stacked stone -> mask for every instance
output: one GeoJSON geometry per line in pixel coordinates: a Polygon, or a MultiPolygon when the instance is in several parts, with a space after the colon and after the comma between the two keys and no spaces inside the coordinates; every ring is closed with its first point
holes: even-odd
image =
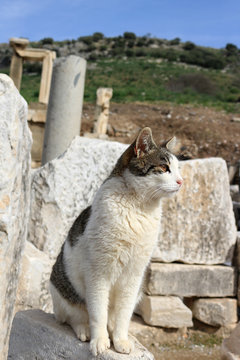
{"type": "Polygon", "coordinates": [[[182,163],[182,174],[185,180],[183,188],[175,199],[163,201],[163,215],[159,240],[159,245],[149,269],[146,285],[146,292],[140,305],[139,310],[145,322],[151,325],[167,327],[178,327],[192,326],[192,316],[204,323],[213,326],[228,326],[237,322],[237,276],[236,269],[230,265],[232,260],[234,247],[236,240],[236,233],[235,222],[229,190],[229,184],[227,168],[224,160],[218,158],[194,160],[182,163]]]}

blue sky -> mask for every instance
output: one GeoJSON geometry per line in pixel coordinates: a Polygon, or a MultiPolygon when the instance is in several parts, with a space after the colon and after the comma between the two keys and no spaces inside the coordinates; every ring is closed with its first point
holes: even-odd
{"type": "Polygon", "coordinates": [[[121,35],[126,31],[131,31],[140,36],[148,34],[155,37],[170,39],[179,37],[184,41],[190,40],[199,45],[210,46],[218,48],[225,47],[226,43],[233,43],[240,48],[240,0],[57,0],[0,0],[0,42],[8,42],[10,37],[28,37],[30,41],[39,40],[45,37],[51,37],[55,40],[76,39],[80,36],[90,35],[98,31],[102,32],[105,36],[116,36],[121,35]]]}

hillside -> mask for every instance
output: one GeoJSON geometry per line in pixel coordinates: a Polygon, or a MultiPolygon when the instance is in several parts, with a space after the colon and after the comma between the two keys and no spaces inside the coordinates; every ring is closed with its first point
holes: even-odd
{"type": "MultiPolygon", "coordinates": [[[[30,42],[31,47],[50,49],[56,51],[57,56],[66,56],[72,54],[78,55],[88,60],[88,68],[86,76],[85,97],[85,102],[94,102],[96,89],[101,86],[114,88],[113,102],[151,102],[168,101],[179,104],[197,104],[216,107],[231,112],[240,112],[240,51],[234,44],[227,44],[224,49],[215,49],[200,47],[191,42],[181,42],[179,38],[169,40],[146,37],[137,37],[134,33],[126,32],[121,36],[106,39],[101,33],[96,33],[91,36],[80,37],[76,40],[55,41],[51,38],[46,38],[36,42],[30,42]]],[[[38,96],[41,67],[41,63],[25,63],[23,79],[21,92],[28,102],[37,100],[38,96]]],[[[0,71],[8,73],[11,56],[11,49],[8,44],[0,44],[0,71]]]]}
{"type": "MultiPolygon", "coordinates": [[[[171,40],[158,39],[147,37],[137,37],[132,33],[126,33],[122,36],[111,38],[106,38],[100,33],[96,33],[91,36],[81,37],[76,40],[68,40],[57,42],[50,38],[43,39],[38,42],[31,42],[30,46],[38,48],[47,48],[56,51],[57,56],[65,56],[71,54],[82,56],[88,60],[85,85],[82,131],[91,131],[94,119],[94,106],[96,99],[96,90],[100,87],[113,87],[113,95],[111,105],[109,134],[110,139],[129,142],[141,126],[151,126],[158,142],[175,134],[181,139],[185,155],[190,157],[221,156],[229,163],[237,163],[240,158],[240,151],[238,135],[240,123],[231,120],[240,118],[240,51],[234,44],[227,44],[224,49],[213,49],[201,47],[189,42],[182,43],[178,38],[171,40]]],[[[28,102],[37,102],[40,82],[41,64],[27,62],[24,66],[21,93],[28,102]]],[[[0,71],[8,74],[11,55],[11,50],[8,44],[0,44],[0,71]]]]}

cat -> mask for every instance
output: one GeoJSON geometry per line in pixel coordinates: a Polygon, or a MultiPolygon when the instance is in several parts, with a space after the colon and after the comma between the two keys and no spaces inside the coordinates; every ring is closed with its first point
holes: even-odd
{"type": "Polygon", "coordinates": [[[181,186],[183,181],[178,168],[178,160],[172,152],[175,145],[175,136],[162,147],[157,146],[152,137],[152,132],[150,128],[146,127],[140,131],[136,139],[121,156],[109,177],[104,182],[99,189],[91,205],[84,210],[75,221],[70,230],[53,267],[50,279],[50,287],[56,320],[70,324],[77,336],[82,341],[90,340],[90,351],[96,356],[110,347],[110,337],[116,351],[122,353],[129,353],[134,349],[134,344],[128,337],[128,331],[130,320],[139,296],[144,273],[157,243],[161,212],[160,207],[160,200],[164,197],[169,197],[177,193],[181,186]]]}

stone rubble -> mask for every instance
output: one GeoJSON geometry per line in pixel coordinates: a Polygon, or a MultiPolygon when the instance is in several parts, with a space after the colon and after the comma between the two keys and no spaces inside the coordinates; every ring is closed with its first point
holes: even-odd
{"type": "Polygon", "coordinates": [[[27,234],[27,225],[29,216],[30,200],[30,173],[31,155],[30,155],[32,139],[27,123],[27,103],[20,95],[10,78],[4,74],[0,74],[0,325],[0,347],[1,351],[0,358],[4,360],[7,353],[9,332],[12,320],[18,280],[21,258],[27,234]]]}

